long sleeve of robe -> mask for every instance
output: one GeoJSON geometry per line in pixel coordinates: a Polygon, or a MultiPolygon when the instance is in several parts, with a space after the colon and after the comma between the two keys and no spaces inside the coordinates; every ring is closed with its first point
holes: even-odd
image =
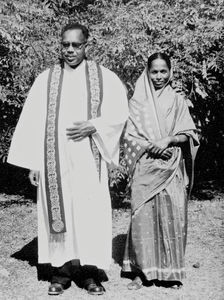
{"type": "Polygon", "coordinates": [[[109,194],[107,170],[106,163],[117,162],[119,150],[119,139],[128,115],[128,107],[126,93],[122,83],[114,73],[102,66],[103,88],[103,97],[101,109],[101,117],[89,120],[96,128],[93,138],[102,156],[100,181],[94,158],[90,147],[89,138],[76,142],[67,139],[66,128],[72,126],[73,122],[87,120],[87,96],[85,72],[85,61],[76,70],[65,68],[62,86],[58,130],[61,177],[67,231],[62,240],[52,240],[49,231],[44,170],[44,142],[47,100],[47,85],[49,70],[45,71],[37,77],[30,91],[19,120],[13,137],[8,158],[9,163],[30,169],[38,170],[40,174],[40,180],[38,188],[38,245],[39,263],[50,263],[54,266],[60,266],[71,259],[79,259],[81,264],[95,265],[103,269],[108,269],[111,261],[112,226],[111,221],[111,202],[109,194]]]}

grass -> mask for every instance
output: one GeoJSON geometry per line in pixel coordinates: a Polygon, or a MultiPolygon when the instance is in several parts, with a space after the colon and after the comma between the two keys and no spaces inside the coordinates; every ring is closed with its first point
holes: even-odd
{"type": "MultiPolygon", "coordinates": [[[[120,277],[120,265],[122,258],[124,243],[130,217],[130,211],[128,208],[124,209],[113,209],[113,262],[110,269],[107,273],[109,280],[103,284],[108,292],[103,296],[97,297],[87,295],[85,291],[80,289],[73,284],[64,294],[55,298],[60,300],[80,299],[119,299],[124,300],[128,299],[181,300],[224,300],[224,265],[223,256],[224,250],[223,227],[223,194],[210,200],[200,201],[192,199],[189,203],[189,213],[188,240],[186,258],[187,277],[181,290],[175,290],[159,287],[144,287],[138,291],[128,291],[126,286],[130,280],[120,277]]],[[[1,224],[0,239],[1,250],[0,253],[0,299],[3,300],[19,299],[24,300],[33,299],[55,299],[54,296],[47,296],[49,267],[37,266],[37,225],[36,204],[32,201],[19,196],[11,196],[4,194],[0,194],[0,220],[1,224]]]]}

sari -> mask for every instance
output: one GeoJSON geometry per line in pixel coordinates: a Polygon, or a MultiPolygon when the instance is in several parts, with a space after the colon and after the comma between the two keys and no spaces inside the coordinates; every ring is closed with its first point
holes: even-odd
{"type": "Polygon", "coordinates": [[[174,91],[168,82],[164,88],[157,93],[148,77],[147,67],[137,81],[134,94],[129,103],[130,116],[127,122],[124,137],[124,156],[129,176],[129,182],[131,193],[131,221],[127,237],[123,262],[122,271],[129,272],[143,273],[147,280],[181,281],[185,276],[185,264],[184,260],[187,232],[187,201],[192,187],[194,162],[195,157],[199,143],[194,123],[190,115],[185,99],[174,91]],[[188,140],[183,147],[170,147],[173,156],[168,160],[152,157],[146,148],[155,141],[168,136],[182,134],[187,136],[188,140]]]}

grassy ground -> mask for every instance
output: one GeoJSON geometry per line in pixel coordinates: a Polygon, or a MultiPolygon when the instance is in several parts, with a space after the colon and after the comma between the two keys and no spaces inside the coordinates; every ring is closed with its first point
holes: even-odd
{"type": "Polygon", "coordinates": [[[56,297],[47,295],[47,291],[49,283],[46,281],[48,272],[48,267],[37,267],[37,227],[36,205],[31,201],[19,196],[9,196],[5,194],[0,194],[0,222],[1,226],[0,235],[0,300],[17,299],[57,299],[61,300],[80,299],[128,299],[183,300],[224,300],[224,262],[223,257],[224,251],[223,226],[223,195],[217,196],[211,200],[207,200],[203,201],[193,200],[189,202],[189,218],[188,241],[186,256],[187,277],[181,290],[175,290],[159,287],[145,287],[138,291],[131,292],[126,289],[129,280],[120,277],[120,263],[122,258],[125,236],[129,222],[130,213],[129,209],[113,209],[113,257],[114,261],[108,274],[109,281],[104,283],[107,293],[103,296],[97,297],[87,295],[85,291],[78,288],[74,284],[62,295],[56,297]]]}

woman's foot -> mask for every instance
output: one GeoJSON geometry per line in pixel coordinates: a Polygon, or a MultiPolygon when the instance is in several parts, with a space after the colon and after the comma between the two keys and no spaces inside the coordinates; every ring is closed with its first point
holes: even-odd
{"type": "Polygon", "coordinates": [[[183,284],[179,281],[175,281],[171,282],[170,288],[174,289],[178,289],[182,288],[183,284]]]}
{"type": "Polygon", "coordinates": [[[134,280],[127,285],[127,288],[130,290],[136,290],[140,289],[143,285],[141,278],[138,276],[136,276],[134,280]]]}

